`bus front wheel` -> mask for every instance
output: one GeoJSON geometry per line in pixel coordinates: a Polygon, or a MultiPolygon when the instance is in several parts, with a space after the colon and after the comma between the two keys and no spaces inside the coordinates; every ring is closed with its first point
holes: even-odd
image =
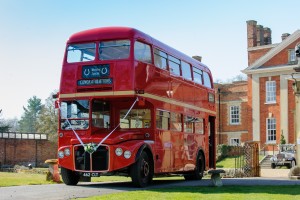
{"type": "Polygon", "coordinates": [[[139,159],[131,166],[130,170],[130,174],[133,184],[138,187],[145,187],[152,182],[153,174],[154,169],[153,164],[150,160],[148,154],[144,151],[143,151],[139,159]]]}
{"type": "Polygon", "coordinates": [[[61,174],[63,181],[66,185],[77,185],[77,182],[78,184],[80,178],[79,174],[71,170],[61,167],[61,174]]]}

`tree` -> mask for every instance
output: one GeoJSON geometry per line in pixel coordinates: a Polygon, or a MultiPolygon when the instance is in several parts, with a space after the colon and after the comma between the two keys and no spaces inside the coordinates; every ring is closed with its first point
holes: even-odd
{"type": "Polygon", "coordinates": [[[0,132],[8,132],[10,127],[6,122],[5,120],[1,118],[2,114],[2,109],[0,109],[0,132]]]}
{"type": "Polygon", "coordinates": [[[37,126],[37,130],[39,133],[43,133],[48,134],[49,139],[52,141],[57,141],[58,120],[58,113],[54,106],[55,102],[55,98],[54,100],[52,96],[57,92],[53,92],[46,100],[44,105],[43,105],[40,113],[38,117],[37,126]]]}
{"type": "Polygon", "coordinates": [[[281,133],[280,144],[286,144],[286,141],[284,137],[283,132],[281,133]]]}
{"type": "Polygon", "coordinates": [[[230,78],[225,81],[219,80],[221,79],[216,79],[216,81],[219,81],[215,83],[224,83],[226,84],[235,82],[240,81],[247,81],[247,76],[243,75],[244,74],[240,74],[235,76],[231,78],[230,78]]]}
{"type": "Polygon", "coordinates": [[[23,106],[24,112],[24,113],[22,116],[20,121],[19,122],[19,127],[21,132],[28,132],[33,133],[37,132],[37,123],[38,117],[42,108],[41,99],[40,99],[35,96],[34,96],[28,100],[28,104],[26,108],[24,107],[23,106]]]}

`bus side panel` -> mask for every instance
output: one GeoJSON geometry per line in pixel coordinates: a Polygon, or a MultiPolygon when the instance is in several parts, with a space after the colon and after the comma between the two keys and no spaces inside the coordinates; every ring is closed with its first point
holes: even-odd
{"type": "Polygon", "coordinates": [[[199,146],[199,142],[202,139],[193,133],[187,133],[185,134],[184,135],[184,142],[185,140],[184,149],[184,156],[185,154],[184,161],[184,170],[186,171],[193,170],[195,167],[195,162],[197,154],[198,146],[199,146]]]}
{"type": "Polygon", "coordinates": [[[185,146],[184,145],[185,141],[184,139],[184,135],[182,132],[174,131],[171,133],[172,143],[172,156],[171,163],[172,171],[182,171],[184,167],[184,162],[185,158],[184,151],[185,146]]]}
{"type": "Polygon", "coordinates": [[[172,150],[171,135],[171,131],[157,130],[155,134],[155,156],[154,156],[156,160],[155,169],[155,173],[157,173],[170,172],[171,170],[170,164],[172,155],[172,150]]]}
{"type": "Polygon", "coordinates": [[[135,62],[135,89],[144,90],[145,93],[155,94],[155,95],[163,97],[168,97],[169,85],[169,80],[170,80],[168,72],[160,69],[150,64],[147,64],[139,62],[135,62]]]}
{"type": "Polygon", "coordinates": [[[114,89],[115,91],[134,90],[134,75],[133,71],[132,62],[130,61],[122,61],[115,63],[113,81],[114,85],[114,89]]]}
{"type": "Polygon", "coordinates": [[[206,102],[208,101],[208,97],[206,93],[207,93],[206,89],[205,89],[201,87],[196,87],[198,88],[194,88],[194,105],[198,107],[205,108],[207,108],[207,104],[206,102]]]}
{"type": "Polygon", "coordinates": [[[77,82],[76,80],[77,74],[77,68],[78,70],[77,64],[67,64],[69,65],[64,65],[62,69],[60,85],[60,92],[61,94],[74,93],[76,92],[77,84],[76,86],[77,82]]]}

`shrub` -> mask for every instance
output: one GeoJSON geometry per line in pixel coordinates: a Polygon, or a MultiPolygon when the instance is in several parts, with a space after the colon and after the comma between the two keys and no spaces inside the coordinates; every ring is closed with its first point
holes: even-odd
{"type": "Polygon", "coordinates": [[[293,167],[290,171],[288,175],[289,177],[294,176],[300,176],[300,167],[298,166],[294,166],[296,167],[293,167]]]}
{"type": "Polygon", "coordinates": [[[218,145],[217,148],[217,162],[220,161],[228,156],[229,156],[230,153],[233,148],[233,147],[228,145],[222,144],[220,145],[218,145]]]}

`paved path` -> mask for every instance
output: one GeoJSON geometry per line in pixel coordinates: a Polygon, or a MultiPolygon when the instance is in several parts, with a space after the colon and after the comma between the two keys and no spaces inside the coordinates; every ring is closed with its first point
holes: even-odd
{"type": "MultiPolygon", "coordinates": [[[[75,198],[94,196],[98,196],[111,193],[130,191],[137,190],[142,190],[139,188],[134,188],[131,184],[131,182],[118,182],[116,183],[82,183],[76,186],[67,186],[63,184],[39,185],[24,186],[4,187],[0,187],[0,200],[35,200],[39,199],[50,200],[63,200],[75,198]]],[[[252,185],[300,185],[300,180],[290,180],[286,178],[264,178],[261,177],[257,178],[227,178],[223,179],[223,185],[243,185],[247,186],[252,185]]],[[[210,179],[206,179],[199,181],[170,180],[156,180],[153,185],[147,187],[147,189],[160,188],[172,187],[193,186],[212,186],[212,183],[210,179]]]]}
{"type": "Polygon", "coordinates": [[[261,169],[261,177],[268,178],[288,178],[288,174],[290,170],[291,169],[261,169]]]}

